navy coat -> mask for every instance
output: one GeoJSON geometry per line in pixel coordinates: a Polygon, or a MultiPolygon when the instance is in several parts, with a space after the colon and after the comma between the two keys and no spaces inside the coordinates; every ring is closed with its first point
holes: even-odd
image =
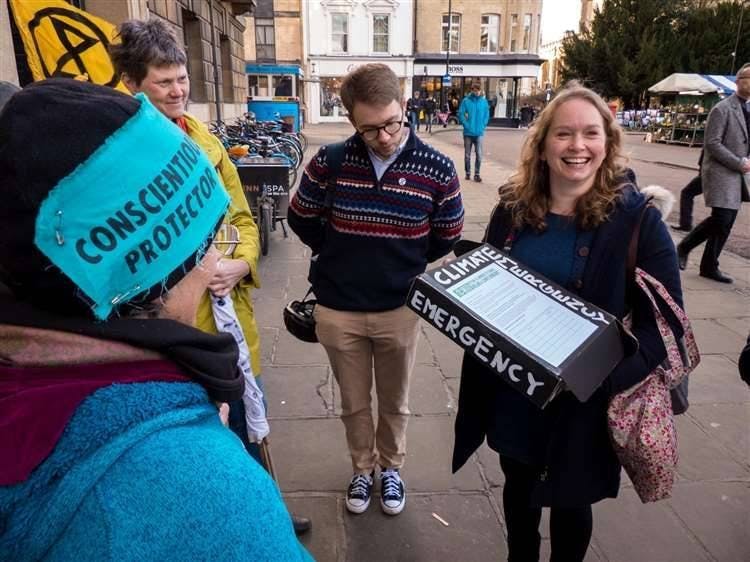
{"type": "MultiPolygon", "coordinates": [[[[615,369],[586,403],[581,403],[567,390],[556,398],[544,410],[540,410],[494,373],[466,353],[462,368],[453,457],[453,472],[457,471],[486,438],[489,446],[500,453],[530,465],[538,480],[531,499],[535,505],[569,507],[588,505],[607,497],[617,497],[620,480],[620,465],[610,444],[606,415],[609,397],[641,381],[667,357],[649,302],[639,292],[633,299],[633,332],[639,344],[615,369]]],[[[632,233],[646,203],[646,198],[631,186],[627,186],[608,220],[595,229],[590,247],[577,247],[573,270],[579,273],[568,288],[621,320],[626,314],[626,255],[632,233]]],[[[678,304],[682,307],[682,295],[675,247],[657,209],[649,207],[643,216],[638,247],[637,266],[661,281],[678,304]]],[[[505,208],[497,207],[488,225],[487,242],[501,249],[511,227],[511,214],[505,208]]],[[[678,335],[682,332],[669,312],[667,317],[678,335]]]]}

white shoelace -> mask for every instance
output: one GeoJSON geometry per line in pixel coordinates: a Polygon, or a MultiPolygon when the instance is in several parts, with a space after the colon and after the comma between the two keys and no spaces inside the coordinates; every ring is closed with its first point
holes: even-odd
{"type": "Polygon", "coordinates": [[[382,492],[383,496],[400,496],[400,486],[401,480],[398,472],[392,471],[387,471],[380,474],[381,478],[382,492]]]}
{"type": "Polygon", "coordinates": [[[368,494],[368,489],[371,485],[370,479],[365,475],[356,475],[352,480],[350,487],[350,495],[354,495],[365,496],[368,494]]]}

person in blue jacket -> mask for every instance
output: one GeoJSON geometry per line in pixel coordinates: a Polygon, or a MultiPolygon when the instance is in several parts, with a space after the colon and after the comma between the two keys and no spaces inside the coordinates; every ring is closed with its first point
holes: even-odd
{"type": "MultiPolygon", "coordinates": [[[[571,392],[565,390],[541,410],[470,354],[465,354],[462,368],[452,469],[458,470],[484,441],[497,453],[505,479],[503,505],[508,534],[508,561],[539,561],[540,539],[539,526],[543,507],[550,507],[551,561],[580,562],[586,555],[593,527],[592,503],[617,495],[620,483],[620,466],[608,434],[607,409],[610,398],[644,380],[667,356],[648,298],[639,292],[628,298],[627,260],[629,243],[637,223],[642,218],[635,265],[659,280],[681,307],[682,295],[676,250],[660,213],[634,185],[623,164],[623,133],[602,99],[594,92],[573,83],[561,91],[534,122],[525,141],[518,170],[501,189],[500,200],[489,220],[485,240],[508,253],[515,259],[620,319],[632,310],[632,332],[638,343],[625,339],[627,355],[586,402],[579,402],[571,392]]],[[[672,326],[678,338],[683,329],[672,326]]]]}
{"type": "Polygon", "coordinates": [[[465,177],[466,181],[471,179],[471,151],[473,145],[475,152],[474,181],[481,182],[480,170],[482,158],[482,141],[485,129],[488,124],[490,116],[488,103],[481,91],[481,86],[479,82],[474,82],[471,87],[471,92],[463,98],[458,111],[458,119],[463,126],[465,177]]]}
{"type": "Polygon", "coordinates": [[[221,421],[221,406],[242,396],[245,381],[237,368],[238,348],[231,334],[208,334],[194,327],[198,304],[226,250],[213,238],[231,202],[208,156],[143,95],[129,96],[110,88],[63,77],[33,83],[13,96],[0,114],[0,196],[8,202],[0,208],[0,282],[10,290],[0,294],[0,560],[26,561],[119,560],[161,561],[212,560],[308,562],[312,559],[297,540],[279,490],[266,471],[246,454],[240,441],[221,421]]]}

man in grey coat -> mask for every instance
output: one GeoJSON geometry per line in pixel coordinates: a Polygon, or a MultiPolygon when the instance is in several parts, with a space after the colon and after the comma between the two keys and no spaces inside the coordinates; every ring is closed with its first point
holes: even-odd
{"type": "Polygon", "coordinates": [[[747,104],[750,99],[750,63],[745,63],[736,74],[736,93],[718,103],[710,112],[705,131],[703,167],[701,172],[705,203],[712,209],[711,215],[692,230],[677,247],[680,269],[685,269],[689,252],[706,240],[699,272],[701,276],[723,283],[732,283],[732,278],[720,271],[718,258],[728,237],[742,202],[750,201],[749,189],[750,177],[750,108],[747,104]]]}

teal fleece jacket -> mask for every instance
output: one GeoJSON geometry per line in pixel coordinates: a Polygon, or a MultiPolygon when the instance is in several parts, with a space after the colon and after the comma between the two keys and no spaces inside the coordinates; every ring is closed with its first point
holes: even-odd
{"type": "Polygon", "coordinates": [[[291,522],[277,487],[262,467],[246,454],[238,438],[221,425],[216,410],[201,387],[194,383],[156,383],[114,384],[92,394],[77,409],[51,455],[23,483],[0,488],[0,560],[46,560],[149,561],[236,560],[306,562],[313,560],[295,538],[291,522]]]}
{"type": "Polygon", "coordinates": [[[460,105],[458,112],[458,118],[464,129],[463,136],[483,136],[486,127],[489,121],[489,107],[486,98],[480,95],[474,95],[473,93],[464,97],[460,105]]]}

